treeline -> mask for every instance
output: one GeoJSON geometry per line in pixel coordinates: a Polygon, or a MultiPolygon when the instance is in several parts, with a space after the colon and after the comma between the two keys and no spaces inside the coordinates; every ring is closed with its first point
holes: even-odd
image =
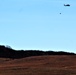
{"type": "Polygon", "coordinates": [[[7,47],[3,45],[0,45],[0,58],[10,58],[15,59],[27,57],[31,56],[35,56],[48,55],[76,55],[75,53],[66,52],[60,51],[57,52],[53,51],[47,51],[33,50],[15,50],[10,47],[7,47]]]}

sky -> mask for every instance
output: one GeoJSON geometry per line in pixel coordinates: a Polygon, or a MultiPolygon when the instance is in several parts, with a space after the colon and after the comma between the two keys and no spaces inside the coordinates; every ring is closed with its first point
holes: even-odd
{"type": "Polygon", "coordinates": [[[0,45],[4,45],[7,46],[7,45],[13,48],[13,49],[22,50],[20,49],[29,50],[41,50],[48,51],[46,50],[60,51],[75,52],[76,54],[76,0],[0,0],[0,45]],[[70,4],[71,6],[69,7],[65,7],[64,4],[70,4]]]}

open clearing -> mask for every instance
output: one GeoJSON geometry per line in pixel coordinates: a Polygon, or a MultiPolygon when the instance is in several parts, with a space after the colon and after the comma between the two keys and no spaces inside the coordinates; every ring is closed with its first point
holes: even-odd
{"type": "Polygon", "coordinates": [[[48,55],[46,56],[36,56],[28,57],[20,59],[12,59],[0,58],[0,75],[76,75],[76,55],[48,55]]]}

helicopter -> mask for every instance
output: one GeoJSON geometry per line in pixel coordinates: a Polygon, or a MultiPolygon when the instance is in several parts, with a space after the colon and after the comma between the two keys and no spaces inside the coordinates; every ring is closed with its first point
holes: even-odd
{"type": "Polygon", "coordinates": [[[64,6],[70,6],[70,4],[64,4],[64,6]]]}
{"type": "MultiPolygon", "coordinates": [[[[65,8],[67,6],[68,7],[71,5],[69,4],[64,4],[65,8]]],[[[63,13],[58,13],[61,14],[63,13]]]]}

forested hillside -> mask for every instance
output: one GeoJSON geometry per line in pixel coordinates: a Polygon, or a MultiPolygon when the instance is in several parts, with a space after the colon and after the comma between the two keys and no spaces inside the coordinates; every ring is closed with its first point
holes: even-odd
{"type": "Polygon", "coordinates": [[[49,55],[76,55],[75,53],[66,52],[60,51],[57,52],[53,51],[48,51],[34,50],[15,50],[10,47],[7,46],[7,47],[3,45],[0,45],[0,57],[3,58],[10,58],[14,59],[27,57],[32,56],[36,56],[49,55]]]}

